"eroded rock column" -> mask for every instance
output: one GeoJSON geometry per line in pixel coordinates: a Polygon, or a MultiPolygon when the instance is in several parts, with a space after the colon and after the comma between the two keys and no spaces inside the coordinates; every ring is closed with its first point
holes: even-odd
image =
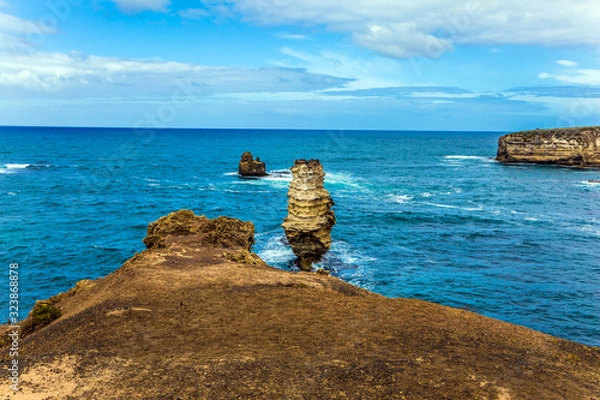
{"type": "Polygon", "coordinates": [[[324,188],[324,180],[325,174],[319,160],[296,160],[294,165],[291,169],[293,176],[288,193],[288,214],[282,225],[289,243],[294,253],[298,258],[298,264],[303,271],[311,271],[313,263],[320,261],[321,257],[329,250],[331,243],[331,230],[336,222],[334,214],[331,208],[334,204],[329,192],[324,188]]]}

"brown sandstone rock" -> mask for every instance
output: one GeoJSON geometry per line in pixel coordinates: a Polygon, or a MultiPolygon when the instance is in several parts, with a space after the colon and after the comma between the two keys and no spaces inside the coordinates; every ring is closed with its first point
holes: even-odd
{"type": "Polygon", "coordinates": [[[250,177],[255,176],[264,176],[268,175],[266,172],[266,166],[264,162],[260,161],[260,159],[258,156],[254,161],[253,155],[249,152],[244,152],[239,163],[238,172],[240,176],[246,176],[250,177]]]}
{"type": "Polygon", "coordinates": [[[254,242],[254,225],[250,222],[243,222],[239,220],[222,216],[211,220],[204,216],[196,216],[191,210],[179,210],[161,218],[148,226],[147,236],[142,240],[148,249],[155,247],[165,248],[174,243],[195,243],[199,245],[217,245],[225,247],[232,247],[239,246],[248,251],[254,242]]]}
{"type": "Polygon", "coordinates": [[[329,249],[331,244],[330,232],[336,221],[334,214],[331,208],[334,204],[329,193],[323,186],[325,174],[319,160],[296,160],[294,165],[291,169],[293,177],[288,194],[288,214],[282,225],[289,243],[298,259],[301,270],[312,271],[312,263],[318,262],[329,249]]]}
{"type": "Polygon", "coordinates": [[[518,162],[552,164],[587,167],[600,167],[600,127],[583,127],[579,128],[570,128],[526,131],[513,133],[500,137],[498,144],[497,161],[511,163],[518,162]]]}

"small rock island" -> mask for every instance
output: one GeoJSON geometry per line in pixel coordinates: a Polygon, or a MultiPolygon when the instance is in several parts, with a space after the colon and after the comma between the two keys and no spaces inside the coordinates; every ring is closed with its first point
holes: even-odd
{"type": "Polygon", "coordinates": [[[551,164],[581,167],[600,167],[600,126],[594,127],[583,127],[548,129],[538,129],[513,133],[500,137],[498,143],[497,160],[506,163],[528,163],[551,164]]]}
{"type": "Polygon", "coordinates": [[[319,262],[322,256],[329,250],[331,243],[331,231],[336,222],[334,214],[331,208],[334,204],[329,192],[324,188],[324,180],[325,174],[319,160],[302,160],[297,160],[291,169],[293,177],[288,193],[288,214],[282,225],[289,243],[294,253],[298,258],[297,263],[302,271],[311,271],[313,263],[319,262]]]}
{"type": "Polygon", "coordinates": [[[265,163],[261,161],[258,156],[255,160],[252,153],[247,151],[242,154],[241,159],[239,163],[238,170],[239,175],[243,177],[260,177],[268,175],[266,171],[266,167],[265,163]]]}

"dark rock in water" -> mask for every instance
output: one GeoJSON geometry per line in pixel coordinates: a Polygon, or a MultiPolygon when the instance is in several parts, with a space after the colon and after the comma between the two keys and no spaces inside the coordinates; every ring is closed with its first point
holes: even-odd
{"type": "Polygon", "coordinates": [[[324,187],[324,178],[325,174],[319,160],[296,160],[294,165],[291,169],[293,177],[288,194],[288,214],[282,225],[289,243],[298,259],[299,268],[304,271],[312,271],[312,263],[319,262],[322,256],[329,250],[331,243],[330,232],[336,221],[334,214],[331,208],[334,204],[329,193],[324,187]]]}
{"type": "Polygon", "coordinates": [[[240,176],[249,177],[257,177],[269,175],[266,172],[266,166],[264,162],[260,161],[260,159],[258,156],[255,161],[251,152],[244,152],[239,163],[238,172],[240,176]]]}
{"type": "Polygon", "coordinates": [[[552,164],[583,167],[600,167],[600,127],[581,127],[579,128],[569,128],[525,131],[513,133],[500,137],[498,143],[497,160],[506,163],[531,163],[552,164]]]}

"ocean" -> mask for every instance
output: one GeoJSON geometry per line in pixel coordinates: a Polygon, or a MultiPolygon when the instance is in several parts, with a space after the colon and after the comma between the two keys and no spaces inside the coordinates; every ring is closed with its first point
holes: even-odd
{"type": "Polygon", "coordinates": [[[319,158],[326,172],[325,185],[332,195],[337,223],[332,232],[333,246],[321,264],[341,279],[386,296],[416,298],[468,310],[586,344],[600,346],[600,185],[588,181],[600,178],[600,170],[530,165],[504,165],[493,161],[501,132],[418,132],[259,130],[150,130],[71,128],[0,127],[0,243],[2,308],[0,318],[8,320],[9,264],[19,264],[19,317],[24,318],[37,299],[45,299],[72,287],[79,280],[103,277],[121,266],[124,261],[142,250],[147,224],[173,211],[185,208],[212,218],[224,215],[254,222],[256,231],[254,251],[273,266],[288,270],[294,255],[283,241],[282,222],[287,212],[287,190],[291,177],[287,172],[297,158],[319,158]],[[273,175],[256,180],[240,179],[235,172],[242,152],[250,151],[264,161],[273,175]]]}

